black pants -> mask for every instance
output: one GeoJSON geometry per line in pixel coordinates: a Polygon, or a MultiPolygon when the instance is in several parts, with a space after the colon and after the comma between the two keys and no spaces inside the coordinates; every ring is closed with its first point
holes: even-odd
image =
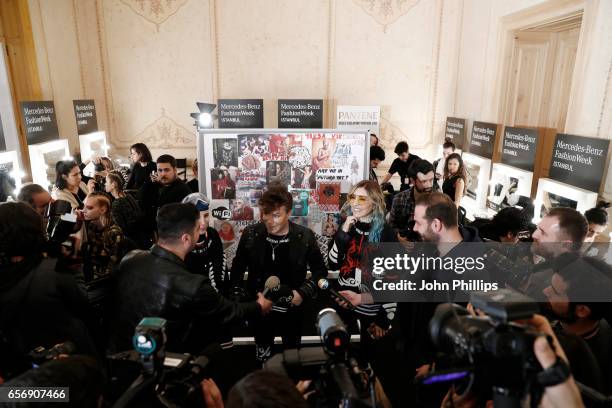
{"type": "Polygon", "coordinates": [[[301,330],[303,315],[302,307],[291,307],[285,312],[281,312],[273,311],[269,314],[254,322],[254,335],[256,346],[256,357],[259,362],[264,362],[271,356],[274,343],[274,338],[278,333],[282,338],[284,349],[299,348],[301,343],[301,330]]]}

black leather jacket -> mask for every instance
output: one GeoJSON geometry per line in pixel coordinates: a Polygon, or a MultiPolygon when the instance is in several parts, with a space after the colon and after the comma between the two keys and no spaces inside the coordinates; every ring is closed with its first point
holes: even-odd
{"type": "MultiPolygon", "coordinates": [[[[290,221],[289,226],[289,258],[293,263],[287,266],[291,273],[289,282],[283,282],[293,289],[298,291],[303,298],[312,298],[318,293],[317,280],[327,277],[328,272],[326,267],[314,233],[309,229],[290,221]],[[308,269],[311,273],[311,279],[306,279],[308,269]]],[[[269,275],[264,266],[266,249],[266,241],[267,231],[264,223],[260,222],[245,229],[241,237],[235,257],[233,261],[230,276],[234,295],[243,284],[244,273],[248,269],[249,273],[246,284],[248,295],[252,295],[264,289],[264,284],[269,275]]]]}
{"type": "Polygon", "coordinates": [[[109,345],[109,352],[117,352],[131,349],[131,339],[137,324],[145,317],[161,317],[167,320],[167,351],[198,353],[217,338],[220,326],[231,321],[258,317],[261,313],[261,308],[256,302],[246,303],[237,303],[227,300],[217,293],[204,276],[190,273],[181,259],[173,253],[155,244],[149,251],[136,250],[131,252],[122,260],[115,282],[114,298],[115,314],[110,318],[112,327],[109,345]]]}

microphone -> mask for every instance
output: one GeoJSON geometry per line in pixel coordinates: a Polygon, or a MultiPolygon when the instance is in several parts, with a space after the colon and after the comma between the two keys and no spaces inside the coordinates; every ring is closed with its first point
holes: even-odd
{"type": "Polygon", "coordinates": [[[355,310],[355,307],[349,300],[334,289],[331,286],[328,280],[324,278],[322,278],[318,280],[318,287],[322,290],[326,291],[330,294],[335,298],[343,301],[347,304],[349,309],[351,310],[355,310]]]}
{"type": "Polygon", "coordinates": [[[278,290],[280,286],[280,279],[276,276],[271,276],[266,279],[264,286],[266,286],[265,287],[262,293],[265,298],[269,300],[273,300],[270,292],[273,292],[278,290]]]}
{"type": "Polygon", "coordinates": [[[273,291],[274,304],[283,307],[290,307],[293,299],[293,292],[289,286],[282,284],[280,284],[278,288],[273,291]]]}

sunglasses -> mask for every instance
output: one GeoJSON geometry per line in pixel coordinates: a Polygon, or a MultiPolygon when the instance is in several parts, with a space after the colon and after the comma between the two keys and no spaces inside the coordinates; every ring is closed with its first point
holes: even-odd
{"type": "Polygon", "coordinates": [[[369,202],[369,198],[368,196],[352,194],[349,194],[348,197],[349,202],[352,203],[356,201],[358,204],[363,205],[367,204],[369,202]]]}

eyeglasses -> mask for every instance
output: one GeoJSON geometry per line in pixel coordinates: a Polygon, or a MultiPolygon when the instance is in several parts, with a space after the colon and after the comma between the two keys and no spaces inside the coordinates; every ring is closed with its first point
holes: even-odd
{"type": "Polygon", "coordinates": [[[369,198],[368,196],[352,194],[348,194],[348,199],[350,203],[354,203],[356,201],[358,204],[363,205],[367,204],[369,202],[369,198]]]}

